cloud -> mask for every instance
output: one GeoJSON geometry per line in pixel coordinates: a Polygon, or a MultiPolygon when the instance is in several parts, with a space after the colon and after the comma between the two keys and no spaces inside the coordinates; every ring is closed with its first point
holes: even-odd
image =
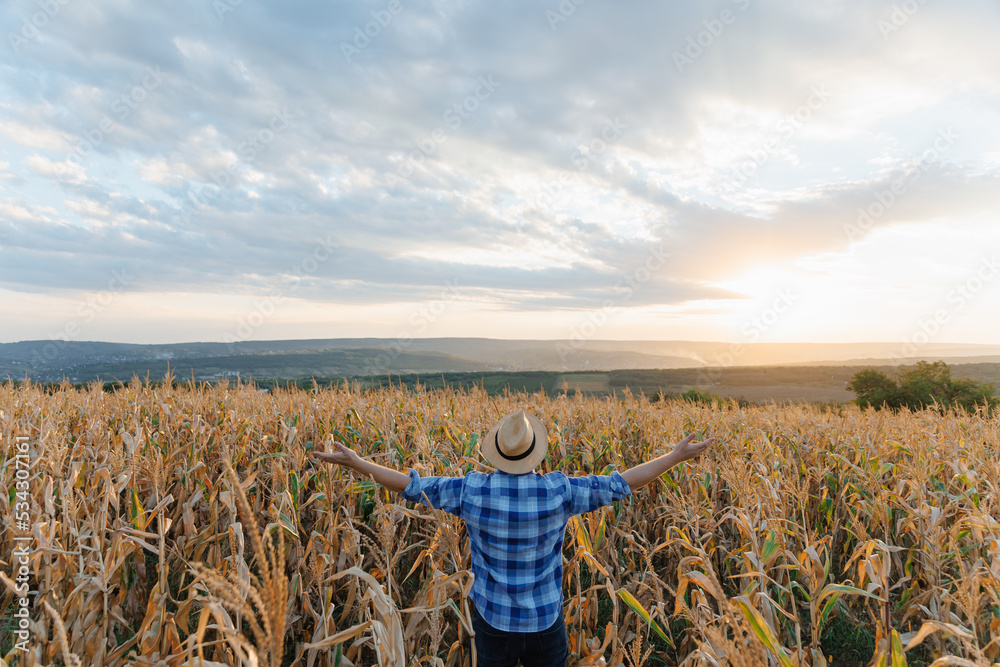
{"type": "Polygon", "coordinates": [[[28,124],[8,119],[0,125],[0,135],[24,147],[31,148],[58,150],[65,150],[68,145],[68,137],[62,132],[55,128],[28,124]]]}
{"type": "Polygon", "coordinates": [[[40,209],[26,204],[13,198],[0,199],[0,219],[7,221],[20,221],[45,222],[51,220],[43,213],[46,212],[52,215],[56,214],[55,210],[51,208],[40,209]]]}
{"type": "Polygon", "coordinates": [[[107,206],[89,200],[87,201],[68,201],[64,202],[68,207],[81,216],[96,218],[103,218],[109,216],[109,210],[107,206]]]}
{"type": "Polygon", "coordinates": [[[87,180],[86,169],[82,166],[69,160],[63,161],[55,161],[44,156],[34,155],[25,159],[24,163],[35,173],[40,176],[71,184],[78,184],[87,180]]]}
{"type": "MultiPolygon", "coordinates": [[[[5,139],[0,189],[24,172],[27,187],[2,191],[0,218],[8,226],[0,282],[22,290],[97,289],[109,271],[124,265],[137,276],[128,289],[265,294],[279,288],[322,239],[335,238],[336,251],[296,284],[296,296],[318,302],[384,304],[433,298],[447,278],[456,277],[481,301],[507,311],[597,308],[658,247],[670,255],[628,305],[677,305],[745,298],[720,284],[756,266],[790,266],[806,256],[847,252],[878,229],[997,214],[999,56],[991,46],[1000,17],[980,3],[923,7],[886,40],[878,28],[890,9],[854,0],[808,4],[789,2],[724,2],[709,6],[649,2],[585,3],[553,24],[559,3],[516,2],[495,6],[455,3],[410,4],[359,39],[386,3],[241,4],[219,17],[210,4],[188,0],[163,7],[107,2],[67,4],[11,62],[0,88],[0,135],[5,139]],[[941,127],[952,125],[962,138],[865,227],[849,231],[876,198],[909,172],[941,127]],[[734,172],[761,156],[765,158],[734,184],[734,172]],[[49,273],[23,270],[32,262],[59,266],[49,273]],[[678,72],[676,53],[697,55],[678,72]],[[722,10],[736,17],[716,35],[722,10]],[[820,105],[808,106],[818,88],[828,91],[820,105]]],[[[0,18],[19,24],[18,7],[4,6],[0,18]]]]}

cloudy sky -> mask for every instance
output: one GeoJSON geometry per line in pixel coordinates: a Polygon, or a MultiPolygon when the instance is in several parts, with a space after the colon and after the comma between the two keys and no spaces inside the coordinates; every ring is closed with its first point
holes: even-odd
{"type": "Polygon", "coordinates": [[[996,342],[1000,316],[1000,7],[995,1],[727,0],[694,3],[581,0],[501,3],[403,0],[263,2],[258,0],[11,0],[0,5],[0,303],[0,342],[48,338],[148,343],[360,336],[455,336],[813,342],[872,341],[996,342]]]}

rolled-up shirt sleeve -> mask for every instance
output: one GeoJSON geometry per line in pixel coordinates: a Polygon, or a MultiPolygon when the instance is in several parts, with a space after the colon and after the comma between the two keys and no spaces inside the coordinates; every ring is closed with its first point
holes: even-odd
{"type": "Polygon", "coordinates": [[[410,468],[408,474],[410,481],[402,493],[403,497],[410,501],[446,511],[457,516],[461,516],[461,506],[464,477],[429,477],[421,478],[415,468],[410,468]]]}
{"type": "Polygon", "coordinates": [[[566,477],[569,490],[569,515],[575,515],[586,513],[626,497],[632,493],[632,489],[617,470],[608,475],[593,475],[573,477],[566,477]]]}

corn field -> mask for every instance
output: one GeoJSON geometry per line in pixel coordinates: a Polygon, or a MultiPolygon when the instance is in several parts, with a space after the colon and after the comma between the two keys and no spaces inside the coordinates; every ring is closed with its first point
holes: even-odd
{"type": "Polygon", "coordinates": [[[433,476],[489,469],[478,455],[477,441],[502,415],[521,408],[540,416],[549,432],[549,455],[540,472],[559,469],[571,475],[620,471],[660,455],[692,429],[720,439],[705,455],[676,467],[623,501],[570,520],[564,544],[564,607],[573,665],[790,666],[943,664],[988,667],[1000,659],[1000,435],[995,416],[932,410],[898,413],[795,406],[655,402],[628,393],[618,398],[516,394],[490,397],[483,391],[340,387],[260,391],[248,384],[175,384],[169,376],[160,384],[133,382],[117,391],[0,384],[0,428],[5,464],[0,654],[8,665],[79,665],[474,666],[469,592],[472,584],[468,538],[459,518],[409,502],[344,468],[314,462],[307,454],[337,439],[383,465],[433,476]],[[30,639],[27,652],[16,649],[15,504],[26,497],[30,508],[30,639]],[[16,436],[28,436],[30,464],[26,496],[19,496],[14,461],[16,436]],[[848,655],[852,637],[869,638],[866,656],[848,655]]]}

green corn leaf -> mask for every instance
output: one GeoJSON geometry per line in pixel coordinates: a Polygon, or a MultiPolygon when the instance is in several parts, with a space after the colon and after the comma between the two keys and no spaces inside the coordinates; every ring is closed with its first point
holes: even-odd
{"type": "Polygon", "coordinates": [[[892,667],[907,667],[907,662],[903,648],[901,643],[901,639],[896,630],[893,629],[891,639],[891,653],[892,667]]]}
{"type": "Polygon", "coordinates": [[[584,523],[579,516],[575,516],[572,518],[576,526],[577,540],[587,553],[593,554],[594,550],[588,531],[585,530],[584,523]]]}
{"type": "Polygon", "coordinates": [[[774,530],[770,530],[766,541],[762,550],[761,557],[762,563],[767,564],[777,552],[780,547],[774,530]]]}
{"type": "Polygon", "coordinates": [[[824,606],[818,621],[818,627],[821,630],[835,606],[835,605],[841,594],[856,595],[862,595],[878,601],[884,601],[881,597],[860,589],[854,587],[841,584],[831,584],[825,586],[820,593],[817,603],[820,603],[829,596],[829,599],[824,606]]]}
{"type": "Polygon", "coordinates": [[[595,545],[595,549],[600,550],[604,547],[605,541],[607,512],[602,512],[597,535],[597,540],[595,545]]]}
{"type": "Polygon", "coordinates": [[[470,437],[468,442],[465,448],[465,456],[470,457],[475,450],[479,437],[477,433],[473,433],[470,437]]]}
{"type": "Polygon", "coordinates": [[[892,440],[890,443],[896,451],[901,451],[906,453],[912,456],[913,453],[912,450],[904,446],[900,442],[892,440]]]}
{"type": "Polygon", "coordinates": [[[791,589],[797,589],[803,596],[806,602],[811,602],[811,597],[808,590],[797,581],[791,581],[788,588],[791,589]]]}
{"type": "Polygon", "coordinates": [[[283,513],[279,513],[279,520],[281,527],[283,527],[287,533],[297,538],[299,537],[298,533],[295,528],[294,524],[290,518],[283,513]]]}
{"type": "Polygon", "coordinates": [[[294,471],[289,471],[289,487],[294,508],[297,510],[299,506],[299,485],[297,475],[294,471]]]}
{"type": "Polygon", "coordinates": [[[146,526],[146,514],[141,502],[136,488],[132,488],[131,493],[131,500],[130,505],[132,517],[131,518],[133,526],[136,530],[144,531],[146,526]]]}
{"type": "Polygon", "coordinates": [[[828,595],[835,593],[858,595],[869,597],[880,602],[884,602],[883,598],[879,596],[851,586],[840,584],[835,584],[831,583],[826,585],[821,591],[819,599],[821,601],[828,595]]]}
{"type": "Polygon", "coordinates": [[[240,429],[236,435],[234,439],[237,443],[241,440],[244,434],[250,426],[250,420],[245,420],[240,429]]]}
{"type": "Polygon", "coordinates": [[[309,498],[302,507],[304,508],[311,504],[311,503],[320,501],[325,500],[327,496],[326,496],[325,492],[318,492],[309,497],[309,498]]]}
{"type": "Polygon", "coordinates": [[[643,618],[643,619],[657,634],[662,639],[672,647],[674,646],[671,640],[634,596],[623,588],[617,591],[618,596],[630,607],[643,618]]]}
{"type": "Polygon", "coordinates": [[[818,632],[821,631],[824,625],[835,606],[836,603],[840,596],[840,593],[833,593],[830,597],[823,609],[817,623],[818,627],[818,632]]]}
{"type": "Polygon", "coordinates": [[[745,596],[740,596],[735,599],[754,633],[763,644],[776,656],[783,667],[795,667],[786,651],[778,642],[771,629],[761,615],[749,602],[745,596]]]}
{"type": "Polygon", "coordinates": [[[668,471],[661,475],[660,474],[660,479],[671,489],[677,493],[681,495],[681,490],[668,471]]]}
{"type": "Polygon", "coordinates": [[[369,480],[365,481],[360,481],[352,483],[345,491],[346,494],[352,494],[368,492],[375,490],[376,486],[375,482],[369,480]]]}

